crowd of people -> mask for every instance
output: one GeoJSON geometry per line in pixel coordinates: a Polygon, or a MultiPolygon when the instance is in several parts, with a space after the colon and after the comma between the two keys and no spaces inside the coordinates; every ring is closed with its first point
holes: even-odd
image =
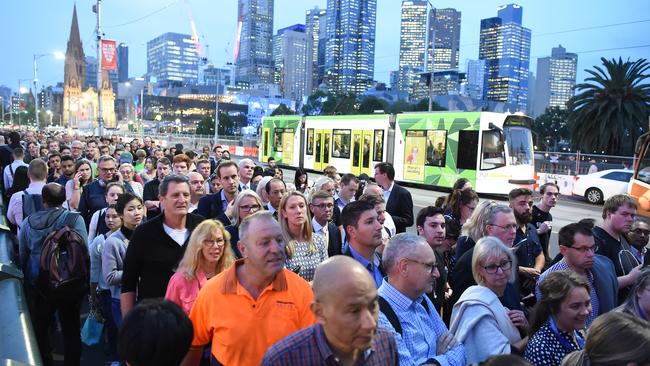
{"type": "Polygon", "coordinates": [[[16,258],[24,274],[25,291],[39,349],[45,365],[53,365],[51,334],[58,320],[63,338],[65,366],[81,364],[80,316],[85,303],[104,325],[102,341],[108,361],[130,365],[443,365],[639,365],[650,364],[650,270],[642,267],[650,262],[648,222],[636,217],[636,202],[627,195],[612,196],[603,206],[602,223],[583,218],[558,230],[559,255],[551,259],[549,245],[559,188],[554,182],[541,185],[538,196],[525,187],[511,190],[507,205],[479,198],[468,179],[459,179],[450,193],[414,214],[411,192],[395,182],[395,170],[389,162],[376,164],[373,177],[339,172],[330,165],[312,182],[304,169],[296,168],[293,180],[286,180],[273,159],[257,164],[247,157],[234,162],[221,146],[206,146],[199,152],[177,146],[157,147],[150,138],[134,139],[11,131],[0,149],[7,219],[17,237],[16,258]],[[52,240],[60,240],[60,231],[84,244],[89,263],[86,280],[62,296],[42,279],[53,276],[42,267],[52,240]]]}

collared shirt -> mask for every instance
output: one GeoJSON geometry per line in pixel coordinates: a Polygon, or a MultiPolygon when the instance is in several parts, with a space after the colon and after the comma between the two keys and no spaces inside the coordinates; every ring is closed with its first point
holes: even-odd
{"type": "Polygon", "coordinates": [[[250,189],[250,181],[247,183],[240,182],[240,191],[247,190],[245,189],[250,189]]]}
{"type": "MultiPolygon", "coordinates": [[[[589,327],[593,321],[599,314],[600,309],[598,295],[595,288],[594,283],[594,276],[591,271],[587,270],[587,279],[589,284],[592,310],[591,314],[588,317],[586,323],[586,327],[589,327]]],[[[545,271],[541,274],[537,281],[535,289],[535,294],[538,301],[542,300],[541,299],[541,293],[539,285],[549,273],[566,270],[573,271],[565,261],[564,258],[558,262],[550,267],[545,271]]]]}
{"type": "Polygon", "coordinates": [[[220,193],[222,208],[223,212],[226,212],[226,210],[228,206],[229,202],[226,198],[225,193],[223,189],[222,188],[220,193]]]}
{"type": "Polygon", "coordinates": [[[14,160],[11,164],[5,167],[3,176],[4,184],[5,191],[12,187],[13,182],[14,174],[19,167],[23,166],[27,167],[28,165],[22,160],[14,160]]]}
{"type": "Polygon", "coordinates": [[[630,251],[640,264],[644,264],[644,258],[648,250],[648,247],[644,247],[640,250],[633,246],[630,246],[630,251]]]}
{"type": "Polygon", "coordinates": [[[322,231],[325,226],[325,228],[327,227],[326,225],[324,226],[319,224],[315,217],[313,217],[311,223],[312,221],[312,225],[313,231],[317,233],[322,232],[322,231]]]}
{"type": "Polygon", "coordinates": [[[344,202],[344,201],[339,195],[339,193],[335,193],[334,198],[334,202],[339,208],[342,211],[345,206],[350,203],[355,201],[354,197],[349,201],[348,202],[344,202]]]}
{"type": "Polygon", "coordinates": [[[206,283],[199,293],[190,314],[194,332],[193,347],[200,347],[212,342],[211,351],[213,358],[223,365],[259,365],[267,349],[280,340],[290,334],[314,324],[315,318],[310,306],[313,300],[313,293],[309,284],[297,275],[285,269],[281,270],[270,284],[254,299],[237,278],[237,268],[245,263],[246,259],[240,259],[228,269],[206,283]]]}
{"type": "MultiPolygon", "coordinates": [[[[268,350],[262,361],[262,366],[324,365],[331,366],[343,365],[330,348],[325,335],[322,324],[318,323],[293,334],[283,339],[268,350]]],[[[398,358],[397,347],[393,338],[387,330],[379,328],[375,334],[370,348],[364,352],[355,364],[373,366],[398,364],[398,358]]]]}
{"type": "MultiPolygon", "coordinates": [[[[24,218],[23,215],[23,198],[24,192],[20,191],[13,194],[10,199],[7,211],[7,219],[13,224],[18,226],[18,232],[20,231],[20,227],[24,218]]],[[[34,194],[41,195],[43,187],[47,184],[44,182],[31,182],[26,190],[27,194],[34,194]]]]}
{"type": "Polygon", "coordinates": [[[361,255],[355,251],[353,247],[348,244],[352,257],[362,264],[369,271],[373,278],[378,288],[382,285],[383,277],[379,269],[380,261],[378,257],[373,252],[373,263],[371,263],[361,255]]]}
{"type": "Polygon", "coordinates": [[[394,182],[391,182],[391,184],[388,190],[384,190],[383,197],[385,202],[387,203],[391,193],[394,187],[394,182]]]}
{"type": "Polygon", "coordinates": [[[466,364],[464,346],[460,343],[443,354],[436,354],[438,338],[449,331],[435,310],[431,301],[424,294],[413,301],[404,295],[387,281],[384,281],[378,291],[378,295],[382,297],[390,304],[398,319],[402,328],[402,336],[397,332],[383,313],[379,313],[379,323],[380,327],[390,330],[393,334],[398,347],[400,361],[400,365],[420,365],[434,358],[441,365],[460,366],[466,364]],[[429,311],[421,304],[424,300],[427,304],[429,311]]]}

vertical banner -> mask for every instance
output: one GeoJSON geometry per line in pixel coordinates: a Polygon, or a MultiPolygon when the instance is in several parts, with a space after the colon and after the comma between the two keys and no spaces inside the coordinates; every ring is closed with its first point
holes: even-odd
{"type": "Polygon", "coordinates": [[[117,69],[117,62],[116,41],[112,40],[101,40],[102,53],[101,51],[102,57],[102,70],[113,70],[117,69]]]}
{"type": "Polygon", "coordinates": [[[426,130],[406,130],[405,149],[404,153],[405,157],[404,166],[404,175],[405,179],[423,183],[425,177],[424,164],[425,160],[426,138],[426,130]]]}

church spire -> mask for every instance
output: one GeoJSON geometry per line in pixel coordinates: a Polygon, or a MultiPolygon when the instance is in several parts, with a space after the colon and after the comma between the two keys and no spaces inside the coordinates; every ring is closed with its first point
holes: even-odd
{"type": "Polygon", "coordinates": [[[64,72],[64,84],[81,88],[85,80],[85,56],[80,36],[77,16],[76,3],[73,8],[73,14],[69,37],[67,45],[64,72]]]}

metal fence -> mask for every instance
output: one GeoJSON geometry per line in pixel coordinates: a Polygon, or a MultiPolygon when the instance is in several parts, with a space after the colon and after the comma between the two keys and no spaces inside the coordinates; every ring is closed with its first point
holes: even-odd
{"type": "Polygon", "coordinates": [[[633,157],[586,154],[576,153],[540,152],[535,152],[535,170],[539,173],[545,173],[565,175],[575,175],[588,174],[589,172],[613,169],[633,169],[633,157]]]}

